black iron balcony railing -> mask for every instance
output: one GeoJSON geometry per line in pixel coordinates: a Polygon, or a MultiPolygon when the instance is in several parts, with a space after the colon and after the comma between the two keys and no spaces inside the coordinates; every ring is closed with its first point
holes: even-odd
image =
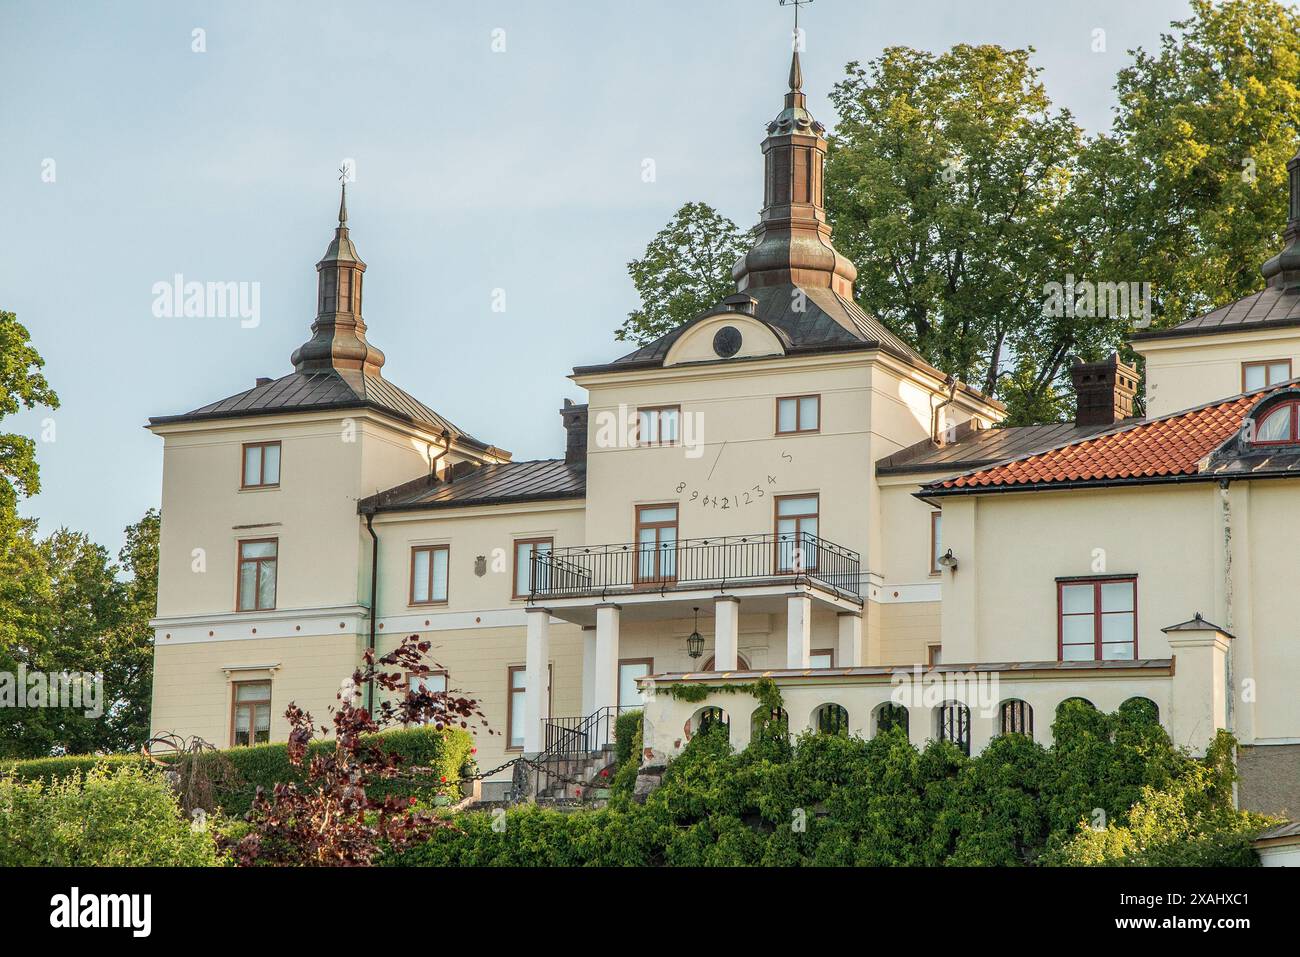
{"type": "Polygon", "coordinates": [[[535,600],[550,597],[576,596],[619,590],[657,590],[684,586],[721,587],[799,579],[821,585],[837,592],[860,597],[860,557],[857,552],[806,533],[763,533],[751,535],[558,548],[547,551],[535,551],[530,562],[530,596],[535,600]]]}

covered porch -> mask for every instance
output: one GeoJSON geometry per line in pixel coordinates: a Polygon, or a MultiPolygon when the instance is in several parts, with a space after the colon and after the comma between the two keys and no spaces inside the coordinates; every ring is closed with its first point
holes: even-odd
{"type": "MultiPolygon", "coordinates": [[[[813,536],[759,535],[691,540],[647,547],[634,545],[585,546],[534,555],[528,608],[523,752],[537,755],[552,746],[559,729],[640,704],[641,692],[636,680],[653,674],[726,673],[754,667],[808,670],[817,666],[860,667],[865,663],[863,610],[857,553],[813,536]],[[546,675],[550,660],[550,627],[553,620],[579,624],[584,630],[581,716],[551,715],[546,675]]],[[[613,729],[610,721],[587,722],[587,726],[613,729]]]]}

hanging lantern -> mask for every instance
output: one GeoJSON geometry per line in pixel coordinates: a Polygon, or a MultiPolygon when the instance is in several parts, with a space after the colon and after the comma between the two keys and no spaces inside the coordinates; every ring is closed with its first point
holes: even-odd
{"type": "Polygon", "coordinates": [[[699,608],[695,606],[695,628],[687,640],[687,645],[688,653],[691,658],[699,658],[703,655],[704,640],[698,630],[698,614],[699,608]]]}

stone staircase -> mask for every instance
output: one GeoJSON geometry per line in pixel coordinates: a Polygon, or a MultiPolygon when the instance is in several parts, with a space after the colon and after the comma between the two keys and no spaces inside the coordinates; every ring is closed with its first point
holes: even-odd
{"type": "Polygon", "coordinates": [[[603,800],[616,769],[613,744],[608,744],[598,751],[582,755],[547,758],[544,762],[547,772],[534,772],[545,779],[533,799],[539,803],[568,803],[579,801],[603,800]]]}

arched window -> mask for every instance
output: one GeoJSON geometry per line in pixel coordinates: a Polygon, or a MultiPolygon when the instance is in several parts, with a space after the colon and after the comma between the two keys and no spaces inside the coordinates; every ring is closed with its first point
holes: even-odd
{"type": "Polygon", "coordinates": [[[896,727],[901,727],[905,737],[909,732],[909,711],[905,706],[891,702],[885,702],[877,707],[872,715],[876,734],[884,733],[896,727]]]}
{"type": "Polygon", "coordinates": [[[1001,734],[1019,733],[1033,738],[1033,709],[1027,702],[1017,699],[1012,699],[1002,703],[999,710],[999,729],[1001,734]]]}
{"type": "Polygon", "coordinates": [[[1275,445],[1296,443],[1300,438],[1300,423],[1296,420],[1300,412],[1300,400],[1289,400],[1270,407],[1261,415],[1256,417],[1253,435],[1253,443],[1257,445],[1275,445]]]}
{"type": "Polygon", "coordinates": [[[789,721],[787,712],[779,707],[772,709],[760,707],[751,714],[751,738],[756,737],[766,728],[779,729],[783,732],[788,733],[789,721]]]}
{"type": "Polygon", "coordinates": [[[840,735],[847,735],[849,722],[847,711],[842,706],[832,703],[827,703],[816,709],[813,714],[812,724],[817,733],[840,735]]]}
{"type": "Polygon", "coordinates": [[[1082,697],[1072,697],[1064,700],[1057,706],[1056,713],[1058,719],[1064,710],[1069,706],[1073,707],[1077,706],[1095,711],[1096,709],[1092,702],[1082,697]]]}
{"type": "Polygon", "coordinates": [[[719,707],[712,706],[698,709],[687,724],[690,732],[688,738],[708,731],[719,726],[725,729],[729,738],[729,715],[719,707]]]}
{"type": "Polygon", "coordinates": [[[1155,724],[1159,723],[1159,708],[1154,702],[1147,698],[1138,696],[1128,699],[1121,704],[1118,710],[1122,715],[1136,722],[1155,724]]]}
{"type": "Polygon", "coordinates": [[[940,706],[938,714],[938,737],[942,740],[950,741],[966,754],[970,755],[970,713],[967,705],[954,701],[947,701],[940,706]]]}

